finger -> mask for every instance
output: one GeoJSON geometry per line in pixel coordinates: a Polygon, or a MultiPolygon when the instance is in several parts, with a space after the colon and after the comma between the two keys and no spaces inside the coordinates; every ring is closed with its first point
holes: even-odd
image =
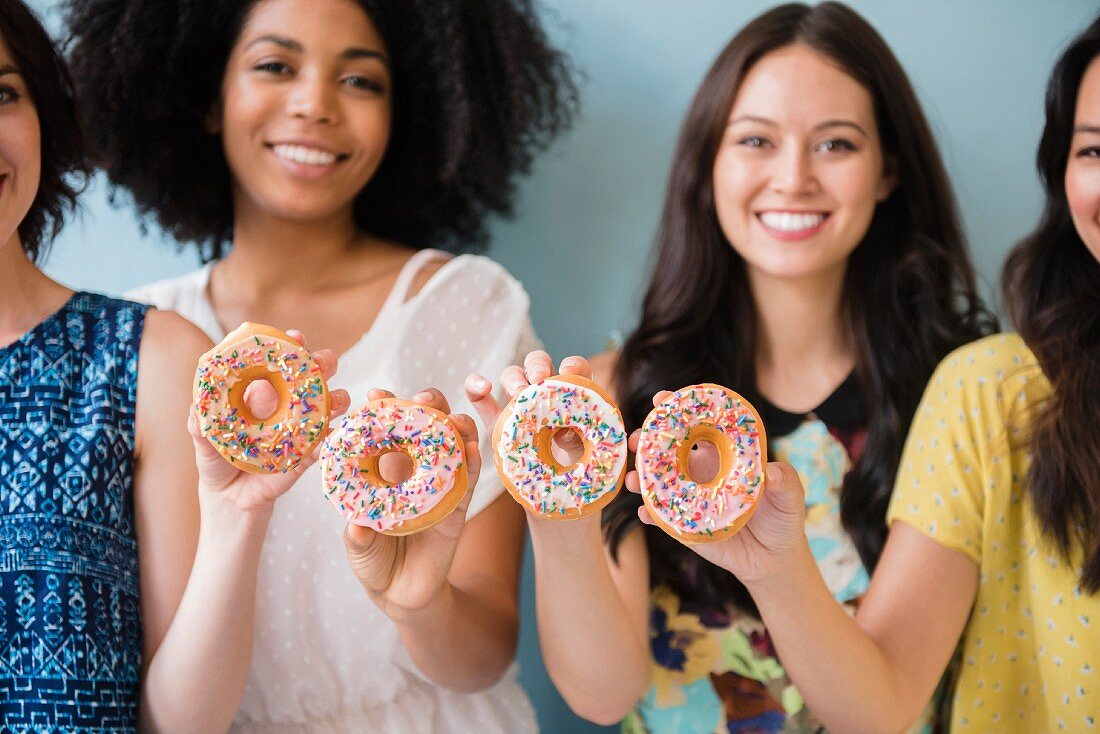
{"type": "Polygon", "coordinates": [[[330,407],[330,416],[334,418],[343,414],[350,408],[350,395],[346,389],[338,389],[329,392],[330,407]]]}
{"type": "Polygon", "coordinates": [[[450,406],[445,396],[438,390],[434,388],[426,388],[413,396],[413,402],[437,410],[446,414],[450,414],[450,406]]]}
{"type": "Polygon", "coordinates": [[[591,368],[587,359],[579,356],[570,356],[561,361],[559,373],[564,374],[580,376],[589,379],[592,377],[591,368]]]}
{"type": "Polygon", "coordinates": [[[378,388],[371,388],[368,392],[368,400],[371,401],[394,398],[395,396],[392,392],[378,388]]]}
{"type": "Polygon", "coordinates": [[[652,402],[655,407],[659,406],[663,401],[673,394],[672,391],[664,390],[657,392],[653,397],[652,402]]]}
{"type": "Polygon", "coordinates": [[[637,471],[632,470],[627,473],[624,480],[624,485],[627,489],[629,491],[633,493],[640,494],[641,493],[640,478],[637,471]]]}
{"type": "Polygon", "coordinates": [[[765,487],[764,498],[781,511],[785,513],[798,514],[804,512],[805,502],[805,491],[797,472],[790,464],[779,462],[768,463],[765,470],[765,487]]]}
{"type": "Polygon", "coordinates": [[[279,404],[279,396],[274,386],[265,379],[258,379],[251,382],[245,389],[243,396],[244,402],[252,416],[259,420],[265,420],[274,414],[279,404]]]}
{"type": "Polygon", "coordinates": [[[551,376],[553,373],[553,363],[549,355],[545,351],[537,350],[528,354],[524,361],[524,368],[528,379],[533,383],[551,376]]]}
{"type": "Polygon", "coordinates": [[[515,365],[507,367],[502,373],[501,378],[501,383],[510,399],[530,385],[529,384],[527,374],[523,368],[515,365]]]}
{"type": "Polygon", "coordinates": [[[320,369],[325,380],[331,380],[336,373],[338,366],[338,359],[334,351],[330,349],[319,349],[311,355],[320,369]]]}
{"type": "Polygon", "coordinates": [[[632,432],[628,438],[628,450],[632,452],[637,453],[641,430],[637,429],[632,432]]]}
{"type": "Polygon", "coordinates": [[[304,334],[299,330],[293,329],[289,329],[284,333],[303,348],[306,348],[306,339],[304,334]]]}
{"type": "Polygon", "coordinates": [[[643,524],[650,525],[654,525],[656,524],[649,512],[646,506],[643,505],[638,507],[637,514],[639,519],[643,524]]]}
{"type": "Polygon", "coordinates": [[[216,450],[209,440],[204,437],[199,428],[198,417],[192,404],[189,413],[187,427],[192,437],[195,454],[196,465],[201,481],[211,488],[219,490],[223,488],[235,479],[240,472],[216,450]]]}
{"type": "Polygon", "coordinates": [[[495,424],[501,410],[498,402],[492,394],[492,384],[485,378],[478,374],[471,374],[466,379],[464,385],[466,396],[477,412],[486,430],[490,430],[495,424]]]}
{"type": "Polygon", "coordinates": [[[478,439],[478,434],[475,422],[470,416],[463,414],[456,414],[451,417],[464,442],[463,446],[469,479],[470,489],[459,503],[457,510],[464,516],[473,494],[472,489],[476,487],[482,466],[482,461],[478,439]]]}

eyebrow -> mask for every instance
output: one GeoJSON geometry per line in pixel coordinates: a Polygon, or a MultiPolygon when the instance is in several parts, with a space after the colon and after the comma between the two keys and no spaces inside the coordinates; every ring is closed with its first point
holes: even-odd
{"type": "Polygon", "coordinates": [[[11,74],[20,74],[19,69],[13,65],[4,65],[0,67],[0,76],[11,74]]]}
{"type": "Polygon", "coordinates": [[[1100,134],[1100,126],[1085,123],[1087,124],[1077,125],[1072,132],[1076,133],[1089,133],[1100,134]]]}
{"type": "MultiPolygon", "coordinates": [[[[859,125],[853,121],[840,119],[823,121],[812,129],[818,131],[834,127],[849,127],[868,137],[867,132],[859,125]]],[[[729,127],[744,122],[750,122],[773,127],[779,126],[776,122],[767,118],[749,115],[745,115],[734,119],[729,122],[729,127]]]]}
{"type": "MultiPolygon", "coordinates": [[[[304,48],[301,43],[291,38],[274,34],[267,34],[254,39],[246,45],[245,50],[255,45],[265,42],[271,43],[293,52],[300,53],[304,52],[304,48]]],[[[390,66],[390,60],[384,52],[358,47],[348,47],[337,56],[342,59],[351,60],[367,58],[375,58],[390,66]]]]}

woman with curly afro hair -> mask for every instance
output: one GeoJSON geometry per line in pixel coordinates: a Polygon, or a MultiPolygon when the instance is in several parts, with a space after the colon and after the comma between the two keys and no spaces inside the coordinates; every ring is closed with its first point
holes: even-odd
{"type": "MultiPolygon", "coordinates": [[[[534,346],[526,293],[500,266],[482,256],[455,253],[485,245],[487,217],[511,213],[515,177],[528,171],[535,155],[572,122],[577,95],[567,59],[549,43],[528,0],[70,0],[71,59],[95,160],[144,216],[180,241],[196,245],[206,265],[194,273],[145,287],[132,295],[186,316],[216,341],[244,320],[298,328],[342,355],[334,386],[347,388],[356,404],[391,391],[446,410],[482,401],[492,387],[475,373],[495,374],[534,346]]],[[[259,561],[254,628],[240,631],[252,638],[250,674],[233,731],[324,732],[400,731],[517,732],[535,730],[534,712],[509,670],[516,646],[523,517],[495,476],[482,476],[461,511],[424,533],[397,540],[351,524],[324,506],[317,469],[309,469],[285,497],[252,509],[267,531],[259,561]]],[[[395,480],[409,467],[383,468],[395,480]]]]}

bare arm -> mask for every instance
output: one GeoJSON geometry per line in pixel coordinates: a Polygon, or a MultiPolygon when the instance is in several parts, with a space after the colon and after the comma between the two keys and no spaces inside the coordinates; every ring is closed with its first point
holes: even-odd
{"type": "MultiPolygon", "coordinates": [[[[205,439],[187,431],[192,379],[197,358],[211,344],[197,329],[173,314],[150,311],[142,343],[138,378],[137,461],[135,472],[135,506],[142,593],[145,665],[139,705],[140,729],[144,732],[215,732],[228,730],[243,695],[251,654],[257,566],[273,501],[290,487],[312,459],[285,475],[244,477],[220,457],[205,439]]],[[[337,390],[332,395],[335,415],[347,408],[347,394],[337,390]]],[[[319,362],[327,362],[326,377],[335,370],[335,358],[315,352],[319,362]]]]}
{"type": "MultiPolygon", "coordinates": [[[[642,528],[637,528],[626,535],[618,550],[618,562],[613,561],[603,539],[600,514],[569,521],[550,520],[528,513],[535,563],[539,640],[548,673],[566,702],[579,716],[604,725],[620,721],[644,694],[648,679],[648,559],[642,528]]],[[[508,395],[513,395],[530,383],[553,374],[553,365],[547,353],[539,351],[527,356],[524,369],[513,366],[501,378],[508,395]]],[[[562,362],[561,373],[590,376],[589,362],[575,356],[562,362]]],[[[613,359],[597,358],[596,380],[607,384],[613,359]]]]}
{"type": "MultiPolygon", "coordinates": [[[[769,464],[766,489],[756,513],[742,531],[722,543],[689,546],[706,559],[734,573],[745,583],[757,604],[783,664],[813,712],[830,730],[850,732],[900,732],[907,729],[926,705],[961,636],[977,592],[978,568],[971,558],[941,546],[904,523],[895,522],[868,591],[854,619],[846,614],[829,592],[809,550],[803,530],[804,491],[792,466],[769,464]]],[[[638,478],[634,474],[628,482],[636,490],[638,478]]],[[[649,523],[648,513],[642,507],[640,517],[649,523]]]]}

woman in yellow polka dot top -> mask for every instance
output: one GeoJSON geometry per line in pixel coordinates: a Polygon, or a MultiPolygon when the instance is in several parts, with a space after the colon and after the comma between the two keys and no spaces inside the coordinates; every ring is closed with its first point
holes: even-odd
{"type": "Polygon", "coordinates": [[[957,650],[959,663],[951,678],[951,732],[1089,732],[1100,727],[1100,261],[1100,17],[1065,50],[1048,86],[1046,125],[1039,152],[1039,166],[1047,192],[1046,210],[1036,231],[1013,250],[1003,274],[1006,299],[1019,333],[991,336],[959,349],[942,362],[928,386],[908,437],[889,513],[890,535],[869,589],[853,618],[833,600],[812,558],[803,529],[803,489],[789,464],[769,464],[765,499],[745,530],[725,542],[692,548],[742,579],[756,602],[786,670],[817,717],[833,731],[878,733],[904,730],[925,706],[957,650]]]}

